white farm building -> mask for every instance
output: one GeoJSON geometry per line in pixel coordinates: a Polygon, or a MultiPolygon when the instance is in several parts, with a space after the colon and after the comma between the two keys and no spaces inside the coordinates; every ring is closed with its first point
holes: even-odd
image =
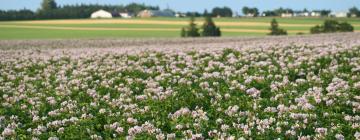
{"type": "Polygon", "coordinates": [[[347,17],[347,14],[349,13],[345,12],[335,12],[330,15],[333,15],[335,17],[347,17]]]}
{"type": "Polygon", "coordinates": [[[104,10],[99,10],[91,14],[91,18],[112,18],[113,17],[111,13],[104,10]]]}

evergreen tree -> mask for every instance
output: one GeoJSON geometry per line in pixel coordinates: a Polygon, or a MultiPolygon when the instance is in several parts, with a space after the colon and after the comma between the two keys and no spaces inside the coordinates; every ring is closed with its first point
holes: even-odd
{"type": "Polygon", "coordinates": [[[210,16],[206,16],[205,18],[205,22],[203,26],[202,25],[203,33],[202,31],[202,36],[206,37],[213,36],[221,36],[221,32],[219,27],[217,27],[210,16]]]}
{"type": "Polygon", "coordinates": [[[205,9],[203,15],[204,17],[209,16],[209,14],[207,10],[208,9],[205,9]]]}
{"type": "Polygon", "coordinates": [[[181,31],[181,37],[186,37],[186,33],[187,35],[185,28],[183,27],[181,31]]]}
{"type": "Polygon", "coordinates": [[[41,5],[41,10],[44,11],[49,11],[53,10],[57,8],[57,4],[56,4],[55,0],[43,0],[42,4],[41,5]]]}
{"type": "Polygon", "coordinates": [[[271,31],[269,34],[270,35],[287,35],[287,34],[286,30],[282,29],[280,29],[277,21],[275,20],[277,19],[273,19],[271,22],[270,32],[271,31]]]}
{"type": "Polygon", "coordinates": [[[199,30],[196,26],[198,25],[196,25],[194,16],[191,16],[189,26],[185,28],[182,28],[181,35],[183,37],[199,37],[200,35],[199,30]]]}

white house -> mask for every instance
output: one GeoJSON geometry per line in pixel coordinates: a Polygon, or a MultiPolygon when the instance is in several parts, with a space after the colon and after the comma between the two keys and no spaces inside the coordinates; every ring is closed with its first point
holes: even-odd
{"type": "Polygon", "coordinates": [[[295,11],[294,16],[299,17],[307,17],[311,15],[311,13],[309,12],[296,12],[295,11]]]}
{"type": "Polygon", "coordinates": [[[293,16],[296,17],[306,17],[310,16],[310,13],[308,12],[294,12],[293,16]]]}
{"type": "Polygon", "coordinates": [[[312,13],[311,11],[311,16],[314,17],[320,17],[322,15],[320,14],[322,13],[313,11],[312,13]]]}
{"type": "Polygon", "coordinates": [[[249,13],[244,16],[246,17],[255,17],[255,14],[251,13],[249,13]]]}
{"type": "Polygon", "coordinates": [[[104,10],[99,10],[91,14],[91,18],[112,18],[113,17],[111,13],[104,10]]]}
{"type": "Polygon", "coordinates": [[[345,12],[336,12],[332,14],[334,17],[347,17],[347,14],[349,13],[345,12]]]}
{"type": "Polygon", "coordinates": [[[293,14],[291,13],[283,13],[282,12],[281,17],[293,17],[293,14]]]}
{"type": "Polygon", "coordinates": [[[175,17],[186,17],[186,14],[181,13],[177,13],[176,12],[175,17]]]}

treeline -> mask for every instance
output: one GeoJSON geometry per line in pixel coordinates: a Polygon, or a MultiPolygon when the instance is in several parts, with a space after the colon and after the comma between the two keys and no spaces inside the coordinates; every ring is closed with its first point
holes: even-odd
{"type": "Polygon", "coordinates": [[[7,10],[9,11],[0,10],[0,20],[4,21],[7,20],[21,20],[44,19],[72,19],[85,18],[89,18],[92,13],[100,9],[106,10],[114,13],[123,12],[138,13],[139,11],[147,9],[152,10],[159,10],[159,6],[150,6],[143,4],[133,3],[126,5],[102,5],[92,4],[88,5],[84,4],[78,5],[70,5],[58,6],[55,0],[43,0],[42,4],[40,9],[35,12],[30,10],[25,9],[19,10],[7,10]]]}
{"type": "MultiPolygon", "coordinates": [[[[273,17],[280,16],[285,13],[287,14],[304,13],[309,13],[314,12],[318,15],[315,16],[321,16],[325,17],[330,15],[332,11],[330,10],[325,9],[315,10],[311,10],[311,11],[306,9],[300,10],[296,10],[289,8],[283,8],[281,7],[276,9],[270,10],[268,10],[261,12],[258,8],[254,7],[250,7],[244,6],[241,10],[244,16],[249,16],[253,17],[260,16],[264,16],[273,17]]],[[[209,15],[213,17],[231,17],[238,16],[236,12],[236,14],[228,7],[214,7],[210,13],[206,10],[202,13],[198,12],[189,12],[185,13],[186,16],[203,17],[209,16],[209,15]]],[[[348,16],[351,17],[360,17],[360,11],[357,7],[353,7],[348,10],[348,16]]]]}
{"type": "MultiPolygon", "coordinates": [[[[57,5],[56,0],[42,0],[41,8],[36,11],[26,10],[28,9],[16,10],[7,10],[9,11],[0,10],[0,21],[9,20],[20,20],[43,19],[68,19],[89,18],[92,13],[100,9],[102,9],[113,13],[114,14],[121,12],[128,12],[134,14],[136,14],[142,10],[148,9],[149,10],[159,10],[159,6],[151,6],[143,4],[133,3],[126,5],[102,5],[92,4],[88,5],[84,4],[78,5],[65,5],[61,6],[57,5]]],[[[320,16],[328,16],[331,12],[331,10],[316,10],[308,11],[307,9],[301,10],[295,10],[288,8],[282,8],[282,7],[272,10],[263,11],[262,13],[255,7],[248,7],[246,6],[241,9],[243,14],[246,16],[250,16],[254,17],[259,16],[281,16],[281,14],[286,13],[292,14],[302,12],[315,12],[320,14],[320,16]]],[[[214,7],[209,13],[206,9],[203,13],[199,12],[191,12],[181,13],[181,15],[198,17],[205,17],[209,16],[214,17],[229,17],[238,16],[236,12],[236,15],[231,8],[227,7],[214,7]]],[[[360,17],[360,11],[357,7],[353,7],[349,9],[348,14],[349,17],[360,17]]]]}
{"type": "Polygon", "coordinates": [[[206,9],[203,13],[197,12],[187,12],[184,14],[188,17],[209,17],[207,16],[216,17],[231,17],[233,16],[233,12],[231,8],[224,6],[226,7],[217,7],[213,8],[211,12],[208,12],[206,9]]]}
{"type": "Polygon", "coordinates": [[[98,11],[96,10],[102,9],[114,13],[112,14],[117,14],[120,12],[131,12],[136,13],[140,11],[146,9],[157,10],[160,8],[158,7],[148,6],[141,4],[131,3],[133,4],[125,5],[127,6],[119,5],[66,5],[62,7],[57,7],[56,9],[48,10],[40,10],[36,13],[39,19],[70,19],[85,18],[89,18],[93,12],[98,11]]]}
{"type": "Polygon", "coordinates": [[[35,13],[33,11],[25,9],[21,9],[23,10],[10,10],[6,11],[0,10],[0,19],[1,21],[10,20],[28,20],[35,19],[37,18],[35,13]]]}
{"type": "Polygon", "coordinates": [[[281,14],[286,13],[295,14],[293,13],[300,12],[315,12],[320,13],[320,16],[328,16],[331,12],[331,10],[325,10],[327,9],[319,10],[314,10],[310,11],[306,9],[302,10],[295,10],[288,8],[283,8],[281,7],[277,9],[264,11],[263,14],[266,16],[281,16],[281,14]]]}

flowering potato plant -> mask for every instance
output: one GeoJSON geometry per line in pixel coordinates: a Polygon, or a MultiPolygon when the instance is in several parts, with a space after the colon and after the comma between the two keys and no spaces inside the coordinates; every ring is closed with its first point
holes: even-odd
{"type": "Polygon", "coordinates": [[[169,48],[160,49],[112,48],[43,49],[0,50],[0,139],[132,139],[290,139],[339,139],[360,139],[360,42],[339,41],[335,44],[322,45],[318,39],[311,44],[304,43],[280,45],[276,43],[270,44],[260,44],[255,48],[250,44],[242,46],[188,48],[181,50],[169,48]]]}

